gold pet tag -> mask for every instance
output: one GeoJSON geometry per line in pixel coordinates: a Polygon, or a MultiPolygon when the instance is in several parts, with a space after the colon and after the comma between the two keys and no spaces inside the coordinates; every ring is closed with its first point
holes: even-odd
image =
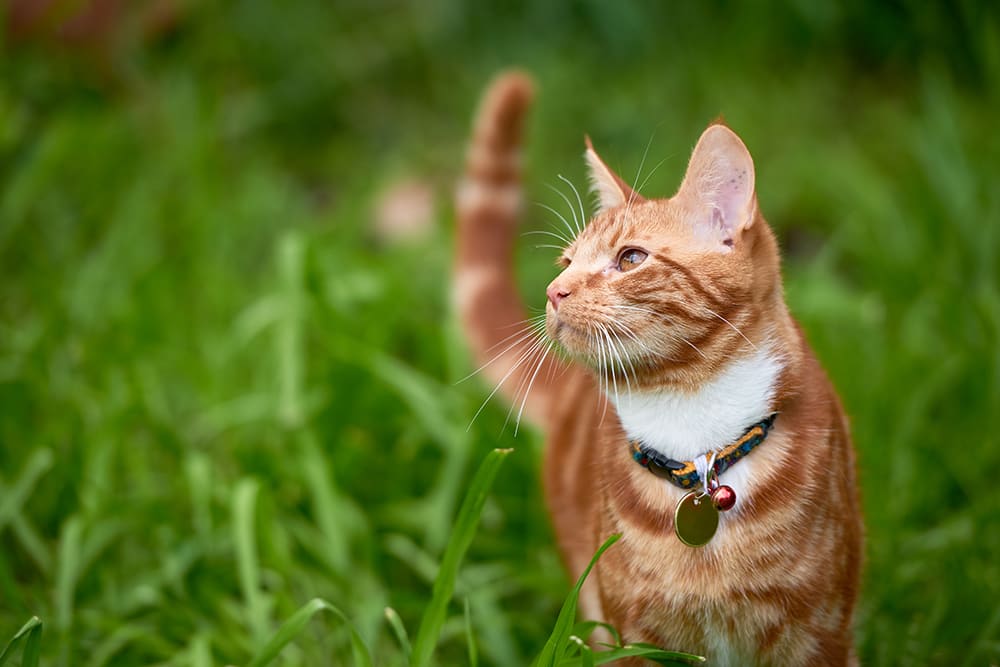
{"type": "Polygon", "coordinates": [[[698,491],[690,491],[678,503],[675,510],[674,522],[676,535],[685,544],[692,547],[701,547],[708,543],[714,535],[717,529],[719,521],[719,513],[714,505],[710,496],[702,494],[698,491]]]}

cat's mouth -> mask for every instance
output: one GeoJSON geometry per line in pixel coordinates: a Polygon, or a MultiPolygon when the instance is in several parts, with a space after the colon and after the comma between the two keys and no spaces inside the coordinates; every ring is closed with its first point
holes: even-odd
{"type": "Polygon", "coordinates": [[[591,346],[592,335],[585,329],[576,325],[566,322],[564,318],[556,316],[548,319],[547,323],[548,333],[551,339],[555,340],[569,355],[576,357],[588,357],[591,346]]]}
{"type": "Polygon", "coordinates": [[[596,327],[567,322],[566,319],[558,315],[548,320],[548,334],[569,356],[586,365],[597,368],[611,362],[607,346],[601,347],[602,339],[596,327]]]}

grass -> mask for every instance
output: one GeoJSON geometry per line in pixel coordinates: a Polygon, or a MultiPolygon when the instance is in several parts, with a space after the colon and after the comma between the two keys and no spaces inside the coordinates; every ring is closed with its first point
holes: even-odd
{"type": "MultiPolygon", "coordinates": [[[[676,187],[692,144],[705,124],[722,112],[755,154],[762,209],[783,243],[788,300],[844,398],[860,455],[869,548],[857,640],[864,665],[979,665],[1000,661],[1000,496],[991,490],[1000,452],[993,422],[1000,411],[1000,144],[993,116],[1000,103],[1000,26],[989,5],[867,7],[867,3],[770,7],[766,23],[748,7],[541,3],[512,10],[445,3],[366,6],[260,2],[188,9],[177,29],[152,42],[124,41],[103,70],[77,52],[37,39],[5,39],[0,65],[0,644],[21,633],[8,655],[32,665],[31,644],[43,665],[248,664],[263,655],[282,665],[351,664],[361,641],[376,665],[433,664],[525,665],[541,653],[571,588],[558,562],[538,485],[538,434],[505,426],[507,407],[493,402],[468,426],[490,388],[464,378],[472,369],[448,305],[451,223],[448,200],[476,96],[495,68],[516,62],[535,73],[541,86],[529,146],[529,198],[560,210],[558,173],[582,184],[582,134],[588,132],[611,165],[632,176],[652,135],[646,194],[668,194],[676,187]],[[422,179],[438,194],[435,224],[422,239],[393,245],[371,231],[372,209],[385,188],[406,178],[422,179]],[[482,503],[461,567],[450,550],[471,473],[493,449],[515,447],[482,503]],[[434,587],[445,561],[454,566],[454,591],[434,587]]],[[[553,256],[527,235],[518,261],[525,293],[539,307],[553,256]]],[[[525,227],[545,229],[555,217],[530,206],[525,227]]]]}

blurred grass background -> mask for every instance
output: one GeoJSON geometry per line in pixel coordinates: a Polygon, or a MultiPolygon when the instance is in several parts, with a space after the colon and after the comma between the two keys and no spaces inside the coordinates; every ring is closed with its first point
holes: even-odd
{"type": "MultiPolygon", "coordinates": [[[[402,653],[382,613],[390,605],[415,629],[471,468],[493,447],[515,447],[494,488],[459,581],[437,660],[444,665],[467,663],[462,608],[467,601],[482,664],[521,665],[540,650],[569,586],[555,555],[538,485],[538,435],[505,427],[506,407],[495,402],[466,430],[490,387],[458,380],[473,370],[448,308],[451,196],[477,94],[497,69],[518,64],[536,75],[541,90],[530,131],[528,198],[560,209],[558,173],[583,186],[582,136],[587,131],[610,164],[631,178],[649,141],[646,196],[672,194],[700,130],[720,113],[742,135],[756,159],[761,207],[783,243],[788,300],[844,397],[859,451],[868,536],[865,588],[858,616],[858,643],[864,665],[982,665],[1000,662],[1000,451],[995,422],[1000,413],[1000,135],[1000,23],[995,5],[973,2],[605,3],[299,2],[8,2],[0,55],[0,643],[34,614],[44,620],[43,665],[243,664],[293,611],[315,596],[330,600],[353,618],[380,665],[402,664],[402,653]],[[417,238],[393,243],[373,227],[374,212],[396,184],[414,181],[434,194],[433,224],[417,238]]],[[[279,659],[285,665],[349,664],[349,635],[337,621],[316,621],[279,659]]],[[[518,260],[528,301],[541,307],[554,253],[528,236],[518,260]]],[[[555,216],[530,206],[525,228],[551,228],[555,216]]]]}

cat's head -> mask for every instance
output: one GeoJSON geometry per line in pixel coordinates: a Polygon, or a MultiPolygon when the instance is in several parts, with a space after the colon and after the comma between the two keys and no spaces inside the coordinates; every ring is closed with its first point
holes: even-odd
{"type": "Polygon", "coordinates": [[[662,371],[696,365],[720,366],[728,356],[749,342],[746,336],[775,297],[780,301],[780,276],[777,249],[773,236],[758,212],[753,161],[742,140],[724,124],[713,124],[705,130],[694,149],[684,180],[673,198],[644,199],[602,161],[588,140],[585,154],[600,210],[558,259],[563,271],[548,287],[546,332],[572,356],[608,374],[643,383],[662,371]]]}

